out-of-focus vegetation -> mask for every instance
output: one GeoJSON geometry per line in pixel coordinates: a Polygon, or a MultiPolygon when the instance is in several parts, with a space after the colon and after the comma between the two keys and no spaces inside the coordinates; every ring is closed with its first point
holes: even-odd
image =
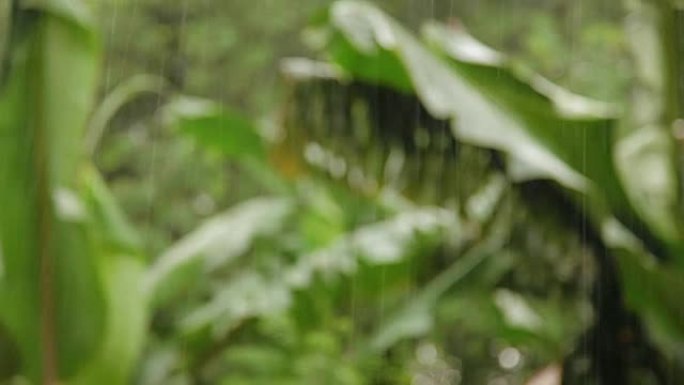
{"type": "Polygon", "coordinates": [[[36,1],[16,0],[0,4],[1,58],[0,99],[0,384],[488,384],[492,385],[621,384],[678,384],[684,375],[684,271],[682,159],[684,12],[678,2],[665,0],[583,1],[299,1],[256,0],[249,2],[169,0],[36,1]]]}
{"type": "MultiPolygon", "coordinates": [[[[103,70],[103,94],[140,73],[160,76],[166,81],[162,95],[151,94],[131,104],[117,116],[105,135],[107,146],[99,149],[95,161],[106,174],[116,195],[124,198],[125,209],[140,223],[148,223],[145,229],[151,254],[158,253],[174,238],[189,231],[203,217],[220,207],[226,207],[259,190],[247,177],[231,182],[225,177],[230,166],[215,157],[211,159],[182,143],[155,120],[153,112],[164,102],[164,95],[173,90],[218,101],[257,119],[268,118],[278,111],[285,92],[278,65],[284,57],[311,55],[306,43],[312,38],[305,28],[330,1],[316,0],[299,1],[296,6],[284,1],[229,2],[213,0],[194,1],[110,0],[100,2],[99,10],[102,34],[108,48],[103,70]],[[154,208],[174,203],[174,212],[154,208]],[[184,161],[190,155],[197,160],[191,164],[184,161]],[[187,186],[204,186],[190,192],[187,186]],[[160,202],[157,191],[165,191],[160,202]]],[[[376,3],[416,30],[426,21],[435,18],[445,22],[462,20],[475,35],[494,47],[510,54],[514,60],[540,72],[553,81],[580,93],[607,101],[621,102],[627,94],[628,54],[623,31],[623,7],[615,1],[578,1],[570,5],[565,1],[434,1],[427,5],[423,0],[402,1],[384,0],[376,3]]]]}

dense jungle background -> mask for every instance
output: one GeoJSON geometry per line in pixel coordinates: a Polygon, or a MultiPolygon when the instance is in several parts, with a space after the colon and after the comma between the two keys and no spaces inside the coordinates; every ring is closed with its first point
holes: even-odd
{"type": "Polygon", "coordinates": [[[684,3],[677,0],[251,0],[0,0],[0,384],[300,385],[665,385],[684,384],[684,208],[684,3]]]}

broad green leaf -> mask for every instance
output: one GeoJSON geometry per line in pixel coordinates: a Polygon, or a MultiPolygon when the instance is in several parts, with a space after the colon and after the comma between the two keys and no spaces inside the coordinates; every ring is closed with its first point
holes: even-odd
{"type": "MultiPolygon", "coordinates": [[[[485,103],[506,116],[499,121],[480,119],[476,116],[468,123],[457,121],[454,128],[458,138],[480,145],[505,151],[512,157],[525,163],[528,168],[536,169],[531,174],[552,179],[569,188],[591,193],[597,193],[608,201],[611,207],[633,220],[634,215],[614,169],[612,145],[615,120],[608,117],[609,109],[561,90],[540,78],[527,79],[515,73],[504,61],[495,64],[466,61],[454,53],[453,42],[465,32],[450,31],[440,26],[434,25],[425,29],[427,38],[445,55],[453,74],[462,79],[470,88],[462,91],[462,95],[469,92],[483,95],[485,103]],[[535,161],[524,154],[529,150],[533,153],[537,151],[546,151],[561,164],[566,166],[582,179],[582,185],[574,185],[560,173],[540,169],[540,159],[535,161]],[[514,143],[522,131],[527,138],[527,145],[514,143]]],[[[453,98],[454,103],[459,103],[464,96],[453,98]]],[[[455,119],[461,119],[457,111],[455,119]]]]}
{"type": "MultiPolygon", "coordinates": [[[[593,119],[614,119],[618,112],[616,107],[608,103],[597,101],[574,93],[557,85],[524,67],[516,64],[506,56],[485,45],[466,32],[462,27],[448,27],[440,23],[430,22],[424,26],[422,31],[426,42],[451,61],[470,64],[487,68],[496,68],[502,81],[501,90],[510,87],[515,88],[522,93],[519,97],[531,99],[536,103],[545,106],[547,110],[556,112],[562,118],[593,119]]],[[[500,105],[505,109],[505,102],[500,105]]]]}
{"type": "Polygon", "coordinates": [[[197,98],[179,97],[166,107],[167,118],[178,127],[180,131],[190,136],[200,144],[208,148],[216,150],[225,155],[240,159],[251,158],[262,159],[266,156],[263,141],[256,128],[250,120],[242,116],[237,112],[213,102],[197,98]]]}
{"type": "Polygon", "coordinates": [[[452,121],[453,133],[461,141],[505,152],[511,160],[509,167],[515,179],[546,178],[557,182],[574,192],[589,193],[594,207],[604,203],[653,250],[663,257],[672,252],[674,241],[663,234],[657,234],[636,211],[624,190],[614,165],[613,131],[617,121],[610,116],[610,108],[590,102],[564,91],[537,77],[525,77],[512,70],[504,57],[484,48],[462,32],[435,25],[426,27],[425,36],[437,53],[431,51],[393,20],[368,3],[350,0],[336,2],[330,9],[329,20],[331,31],[327,49],[333,60],[352,76],[365,80],[388,85],[404,91],[415,92],[433,117],[452,121]],[[369,74],[368,68],[377,69],[369,74]]]}
{"type": "Polygon", "coordinates": [[[645,317],[647,322],[654,332],[659,341],[667,344],[684,343],[684,305],[681,299],[681,294],[684,289],[684,273],[678,268],[666,269],[631,251],[625,251],[618,253],[620,260],[620,269],[628,305],[645,317]]]}
{"type": "Polygon", "coordinates": [[[603,228],[604,238],[613,253],[617,256],[618,266],[627,305],[644,317],[646,324],[658,343],[667,349],[671,349],[684,343],[684,304],[681,299],[681,294],[684,289],[684,272],[681,268],[674,266],[667,267],[657,263],[653,256],[643,249],[638,239],[618,223],[610,220],[604,223],[603,228]]]}
{"type": "Polygon", "coordinates": [[[103,338],[96,353],[92,356],[87,365],[70,383],[86,385],[97,383],[106,383],[114,385],[123,385],[128,383],[144,343],[147,326],[147,296],[143,294],[143,281],[146,264],[139,254],[140,244],[134,232],[123,216],[113,197],[96,171],[91,169],[85,169],[82,173],[86,190],[84,194],[89,216],[89,240],[93,256],[97,256],[99,273],[102,280],[107,309],[103,338]]]}
{"type": "Polygon", "coordinates": [[[202,275],[221,267],[247,252],[254,242],[261,237],[275,234],[280,231],[294,208],[292,202],[284,198],[255,198],[214,217],[173,245],[159,257],[147,275],[145,287],[153,302],[153,306],[161,305],[183,290],[202,275]]]}
{"type": "Polygon", "coordinates": [[[0,90],[0,174],[0,200],[4,203],[0,213],[0,233],[3,275],[0,279],[0,321],[15,341],[21,356],[21,372],[36,382],[66,378],[77,372],[98,348],[105,323],[106,305],[96,260],[87,248],[87,229],[82,217],[66,215],[58,209],[60,191],[77,190],[76,181],[77,165],[81,160],[81,136],[95,91],[98,45],[91,28],[83,15],[74,11],[81,8],[80,2],[52,1],[23,2],[16,22],[23,27],[14,29],[11,44],[11,67],[7,81],[0,90]]]}
{"type": "Polygon", "coordinates": [[[124,385],[130,383],[130,378],[146,339],[147,321],[147,299],[144,294],[142,284],[145,271],[143,262],[136,256],[121,254],[110,253],[102,256],[100,263],[100,271],[104,278],[104,287],[106,294],[108,316],[105,324],[104,337],[96,354],[90,360],[85,368],[69,383],[76,385],[86,385],[104,383],[115,385],[124,385]]]}
{"type": "Polygon", "coordinates": [[[98,249],[115,250],[134,256],[139,254],[142,244],[138,235],[125,217],[114,197],[97,171],[85,165],[81,172],[83,176],[86,202],[88,206],[88,218],[91,222],[93,237],[98,237],[98,249]]]}
{"type": "MultiPolygon", "coordinates": [[[[586,188],[586,179],[544,145],[548,138],[561,132],[559,125],[538,127],[540,122],[529,122],[515,115],[516,110],[511,111],[490,98],[490,94],[454,71],[393,20],[369,4],[356,1],[339,1],[331,7],[330,22],[336,30],[329,49],[334,60],[350,73],[361,78],[394,86],[408,82],[408,86],[399,88],[415,92],[428,110],[435,118],[455,120],[454,131],[459,138],[476,144],[505,151],[535,166],[542,175],[553,178],[573,188],[586,188]],[[385,69],[390,67],[385,61],[403,70],[403,74],[392,81],[385,78],[394,72],[385,69]],[[382,68],[383,77],[375,78],[364,73],[365,68],[382,68]],[[385,56],[387,60],[378,60],[385,56]]],[[[537,94],[522,94],[522,102],[532,103],[540,98],[537,94]]],[[[554,116],[548,113],[536,119],[550,119],[554,116]]],[[[490,81],[495,83],[499,79],[495,77],[490,81]]],[[[510,88],[510,93],[516,92],[516,88],[510,88]]],[[[503,96],[511,99],[511,94],[503,96]]]]}

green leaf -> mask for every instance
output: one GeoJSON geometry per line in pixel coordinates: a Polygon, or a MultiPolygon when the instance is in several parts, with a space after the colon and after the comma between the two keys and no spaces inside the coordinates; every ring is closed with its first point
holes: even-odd
{"type": "Polygon", "coordinates": [[[21,356],[23,373],[35,382],[50,381],[71,376],[79,370],[98,348],[104,327],[106,306],[96,260],[87,247],[87,229],[82,219],[59,210],[60,191],[76,190],[77,165],[81,160],[81,137],[95,90],[99,46],[83,15],[74,13],[80,2],[48,1],[23,2],[13,34],[11,49],[11,67],[7,82],[0,90],[0,175],[2,210],[0,217],[0,244],[4,271],[0,281],[0,321],[15,341],[21,356]]]}
{"type": "MultiPolygon", "coordinates": [[[[518,111],[514,108],[507,109],[497,100],[491,100],[492,94],[478,85],[471,84],[470,79],[456,73],[433,54],[408,32],[376,8],[366,3],[355,1],[339,1],[331,7],[331,24],[341,36],[330,41],[333,59],[353,76],[395,86],[406,81],[401,77],[389,82],[384,74],[382,78],[372,78],[363,72],[365,68],[383,68],[382,73],[388,75],[386,60],[403,69],[409,80],[408,90],[414,91],[434,118],[455,120],[454,130],[459,139],[476,144],[505,151],[533,165],[540,174],[555,179],[572,188],[586,188],[586,179],[544,145],[543,139],[548,141],[552,134],[559,134],[560,125],[547,126],[543,119],[553,119],[553,115],[543,110],[540,117],[514,116],[518,111]],[[381,56],[390,59],[378,61],[381,56]],[[348,45],[339,44],[340,39],[348,45]]],[[[518,81],[515,87],[504,88],[514,95],[522,89],[521,105],[528,104],[541,100],[540,95],[526,93],[522,83],[518,81]]],[[[490,83],[496,83],[500,79],[495,76],[490,83]]],[[[492,70],[487,76],[497,73],[492,70]]],[[[502,97],[512,98],[510,94],[502,97]]]]}
{"type": "Polygon", "coordinates": [[[131,226],[124,218],[116,202],[96,170],[85,167],[82,172],[88,216],[89,239],[91,254],[97,257],[99,274],[101,278],[107,307],[103,338],[96,353],[90,359],[87,366],[69,383],[87,385],[97,383],[106,383],[114,385],[121,385],[129,383],[130,377],[143,346],[147,324],[147,296],[143,294],[143,281],[146,264],[139,254],[140,244],[131,226]]]}
{"type": "Polygon", "coordinates": [[[679,268],[666,269],[635,253],[623,251],[620,255],[620,268],[628,304],[632,308],[642,314],[653,329],[660,342],[665,341],[669,344],[676,342],[684,344],[684,305],[681,300],[681,294],[684,290],[684,273],[679,268]]]}
{"type": "Polygon", "coordinates": [[[169,300],[205,274],[220,267],[245,254],[259,237],[275,234],[279,232],[294,208],[292,202],[283,198],[257,198],[244,203],[212,218],[172,246],[158,258],[147,275],[145,287],[152,299],[153,306],[158,306],[169,300]]]}
{"type": "Polygon", "coordinates": [[[181,97],[173,101],[165,108],[171,123],[176,125],[180,131],[188,135],[207,148],[215,150],[226,156],[242,159],[248,158],[265,159],[265,150],[263,141],[256,128],[250,120],[242,116],[237,112],[225,107],[203,99],[186,97],[181,97]]]}
{"type": "Polygon", "coordinates": [[[140,252],[142,243],[135,230],[125,217],[114,197],[99,173],[92,167],[83,166],[82,173],[84,181],[85,197],[88,207],[88,218],[91,224],[91,237],[97,237],[98,249],[114,250],[134,256],[140,252]]]}
{"type": "Polygon", "coordinates": [[[684,290],[684,272],[681,268],[674,266],[664,266],[657,263],[653,256],[643,249],[638,240],[616,221],[605,221],[603,228],[603,236],[611,250],[617,256],[618,266],[627,305],[644,317],[645,322],[656,341],[660,346],[670,350],[681,347],[684,342],[684,304],[681,300],[681,294],[684,290]]]}
{"type": "Polygon", "coordinates": [[[139,257],[122,254],[110,253],[102,256],[100,264],[100,271],[104,278],[104,287],[106,294],[108,316],[105,325],[105,334],[98,351],[90,360],[87,366],[69,383],[76,385],[88,385],[102,383],[117,385],[122,385],[130,383],[130,377],[146,340],[147,320],[147,299],[144,293],[142,285],[145,271],[145,267],[139,257]]]}
{"type": "Polygon", "coordinates": [[[611,116],[611,108],[576,96],[536,76],[524,76],[518,71],[514,71],[504,57],[478,43],[462,31],[453,30],[434,24],[425,28],[425,36],[435,50],[434,54],[393,20],[368,3],[348,0],[335,3],[330,10],[331,37],[327,48],[335,62],[354,77],[395,87],[400,90],[415,92],[433,117],[452,121],[452,131],[460,141],[501,151],[509,156],[509,173],[517,180],[545,178],[553,180],[574,192],[589,195],[592,207],[599,207],[605,204],[659,256],[666,257],[673,252],[673,240],[664,234],[656,233],[636,210],[622,186],[614,161],[613,131],[617,121],[611,116]],[[404,72],[394,71],[394,67],[403,68],[404,72]],[[380,69],[370,74],[367,68],[380,69]]]}

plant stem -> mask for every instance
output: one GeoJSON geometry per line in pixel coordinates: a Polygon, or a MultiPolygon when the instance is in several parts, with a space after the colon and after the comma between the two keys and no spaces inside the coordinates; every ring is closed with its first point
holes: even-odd
{"type": "Polygon", "coordinates": [[[33,119],[33,129],[34,143],[33,156],[36,179],[36,191],[35,195],[37,212],[37,225],[38,259],[40,268],[39,277],[40,309],[40,328],[42,381],[43,385],[56,385],[58,381],[58,369],[57,346],[55,326],[56,319],[55,298],[55,265],[53,245],[53,209],[49,167],[50,148],[49,141],[49,123],[41,112],[44,111],[44,96],[41,90],[45,85],[44,78],[44,68],[46,61],[43,44],[45,39],[42,23],[34,23],[36,40],[33,47],[35,58],[34,79],[29,85],[35,107],[36,115],[33,119]]]}

